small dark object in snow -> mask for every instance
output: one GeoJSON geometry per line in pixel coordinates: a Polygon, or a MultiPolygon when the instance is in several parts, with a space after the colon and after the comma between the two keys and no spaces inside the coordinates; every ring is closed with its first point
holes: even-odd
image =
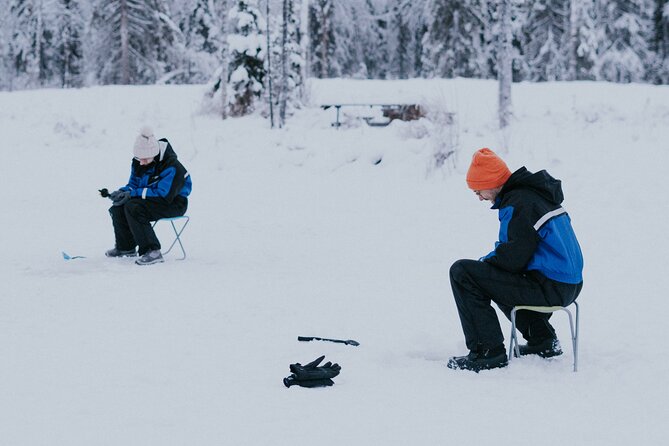
{"type": "Polygon", "coordinates": [[[293,385],[297,385],[308,388],[323,387],[328,387],[334,384],[332,378],[336,377],[341,372],[341,367],[336,363],[327,362],[321,366],[318,365],[324,360],[325,356],[320,356],[319,358],[303,366],[299,363],[291,364],[290,367],[291,375],[283,379],[284,385],[289,388],[293,385]]]}

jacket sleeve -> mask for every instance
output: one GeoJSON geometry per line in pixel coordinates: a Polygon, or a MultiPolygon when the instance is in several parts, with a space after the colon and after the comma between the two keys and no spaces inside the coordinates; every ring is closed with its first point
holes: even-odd
{"type": "Polygon", "coordinates": [[[539,242],[539,237],[532,224],[527,211],[521,207],[514,207],[510,206],[500,211],[500,239],[496,244],[495,250],[486,257],[483,260],[507,271],[514,272],[521,272],[525,270],[536,250],[539,242]]]}

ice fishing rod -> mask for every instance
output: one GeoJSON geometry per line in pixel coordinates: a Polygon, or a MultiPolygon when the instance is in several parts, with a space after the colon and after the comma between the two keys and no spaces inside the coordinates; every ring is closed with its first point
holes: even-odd
{"type": "Polygon", "coordinates": [[[331,342],[336,343],[342,343],[348,345],[354,346],[358,346],[360,345],[358,341],[352,340],[344,340],[324,338],[316,337],[298,336],[298,341],[308,342],[309,341],[315,340],[331,342]]]}

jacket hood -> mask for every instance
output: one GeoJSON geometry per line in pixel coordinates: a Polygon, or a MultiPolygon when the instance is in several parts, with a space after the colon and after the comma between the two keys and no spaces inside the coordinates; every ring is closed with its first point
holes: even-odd
{"type": "Polygon", "coordinates": [[[169,142],[166,138],[161,138],[159,141],[159,148],[160,150],[158,156],[158,162],[162,162],[170,160],[176,160],[177,156],[169,142]]]}
{"type": "Polygon", "coordinates": [[[529,189],[535,192],[545,199],[552,203],[559,205],[563,202],[564,198],[563,192],[561,186],[561,181],[553,177],[544,170],[534,173],[528,171],[524,166],[513,173],[500,192],[502,196],[510,191],[517,189],[529,189]]]}

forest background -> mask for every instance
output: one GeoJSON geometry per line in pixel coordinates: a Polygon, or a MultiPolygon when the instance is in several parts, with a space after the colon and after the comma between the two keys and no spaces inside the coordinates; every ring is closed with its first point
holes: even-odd
{"type": "Polygon", "coordinates": [[[584,80],[665,84],[669,81],[669,0],[345,0],[0,0],[0,55],[0,89],[67,88],[112,84],[182,84],[207,83],[211,106],[224,116],[240,116],[256,110],[258,104],[275,104],[282,120],[304,101],[304,83],[309,78],[403,79],[421,77],[494,79],[507,61],[514,82],[525,81],[584,80]],[[510,35],[510,51],[500,51],[500,39],[510,35]],[[510,9],[509,21],[501,20],[504,6],[510,9]]]}

